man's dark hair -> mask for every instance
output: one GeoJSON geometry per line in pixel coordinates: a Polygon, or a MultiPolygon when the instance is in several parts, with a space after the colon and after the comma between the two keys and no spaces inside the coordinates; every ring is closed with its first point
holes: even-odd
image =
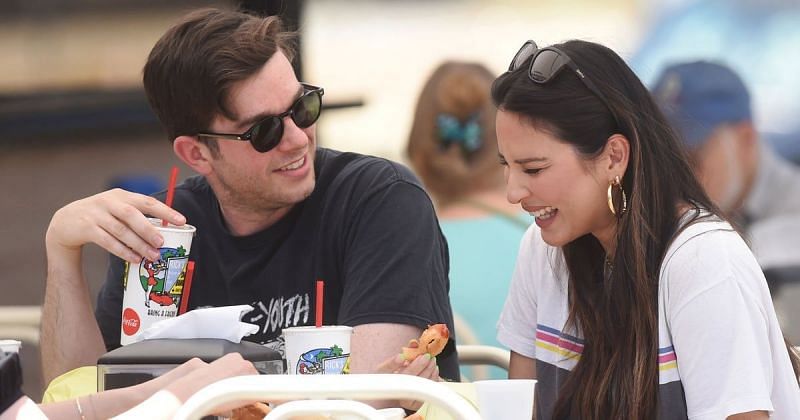
{"type": "MultiPolygon", "coordinates": [[[[279,17],[259,17],[240,12],[215,9],[202,9],[189,14],[165,33],[154,46],[143,69],[143,83],[150,104],[165,129],[171,142],[180,135],[191,135],[207,130],[214,116],[220,114],[230,119],[236,119],[230,108],[228,95],[232,85],[253,75],[279,50],[291,61],[294,54],[293,44],[294,34],[285,31],[279,17]]],[[[217,143],[206,143],[213,147],[217,143]]]]}

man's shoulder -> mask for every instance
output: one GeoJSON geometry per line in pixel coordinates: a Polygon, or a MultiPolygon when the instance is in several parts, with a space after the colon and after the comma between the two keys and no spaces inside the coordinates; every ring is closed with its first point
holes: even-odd
{"type": "Polygon", "coordinates": [[[344,152],[328,149],[319,149],[318,154],[322,160],[319,177],[334,177],[338,183],[353,183],[369,188],[377,188],[398,182],[409,183],[421,187],[421,183],[409,168],[402,164],[385,158],[351,152],[344,152]]]}
{"type": "MultiPolygon", "coordinates": [[[[205,178],[199,175],[195,175],[187,178],[175,187],[176,194],[185,195],[185,196],[200,195],[212,193],[210,186],[205,178]]],[[[166,195],[166,189],[152,194],[153,197],[163,200],[166,195]]]]}
{"type": "MultiPolygon", "coordinates": [[[[187,178],[175,187],[175,192],[173,204],[174,208],[181,212],[192,211],[198,209],[205,209],[210,206],[214,206],[216,201],[214,193],[204,176],[196,175],[187,178]]],[[[152,195],[161,201],[165,201],[166,191],[161,191],[152,195]]]]}

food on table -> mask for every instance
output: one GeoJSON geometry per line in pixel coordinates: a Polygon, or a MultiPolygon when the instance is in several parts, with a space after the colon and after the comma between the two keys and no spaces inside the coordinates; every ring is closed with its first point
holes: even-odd
{"type": "Polygon", "coordinates": [[[432,356],[436,356],[442,352],[449,339],[449,331],[446,324],[433,324],[423,331],[419,339],[410,340],[408,347],[403,347],[402,351],[403,357],[407,360],[413,360],[417,357],[426,353],[432,356]]]}
{"type": "Polygon", "coordinates": [[[260,420],[270,413],[271,409],[268,405],[262,402],[257,402],[246,406],[234,409],[230,420],[260,420]]]}

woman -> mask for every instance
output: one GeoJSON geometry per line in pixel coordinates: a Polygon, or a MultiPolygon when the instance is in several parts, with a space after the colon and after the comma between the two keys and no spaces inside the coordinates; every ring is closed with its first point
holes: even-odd
{"type": "Polygon", "coordinates": [[[764,277],[745,243],[721,216],[694,177],[674,133],[640,81],[617,54],[601,45],[577,40],[541,49],[529,40],[511,62],[510,70],[496,80],[491,93],[499,109],[496,120],[500,157],[505,169],[508,198],[536,217],[536,224],[524,236],[509,295],[500,320],[498,339],[512,350],[510,378],[537,378],[536,419],[719,419],[800,418],[800,388],[781,334],[764,277]]]}
{"type": "MultiPolygon", "coordinates": [[[[407,152],[411,165],[433,198],[442,231],[448,241],[451,285],[450,298],[457,321],[459,342],[499,345],[495,339],[496,323],[503,305],[514,265],[514,256],[523,233],[531,223],[531,217],[506,201],[502,167],[497,166],[497,145],[494,121],[496,110],[489,93],[495,75],[480,63],[447,61],[436,68],[426,82],[420,94],[407,146],[407,152]]],[[[467,376],[482,380],[486,372],[475,370],[467,376]]],[[[491,376],[501,379],[506,373],[495,368],[491,376]]]]}
{"type": "MultiPolygon", "coordinates": [[[[2,397],[0,404],[0,420],[25,419],[78,419],[82,420],[115,418],[120,420],[145,418],[154,420],[163,419],[171,419],[183,403],[201,389],[219,380],[242,375],[258,374],[252,363],[246,360],[238,353],[230,353],[210,363],[206,363],[196,358],[190,360],[154,379],[137,385],[115,389],[78,397],[66,401],[37,405],[21,393],[21,370],[17,359],[13,361],[15,370],[3,370],[2,397]]],[[[223,408],[219,408],[221,412],[247,403],[228,404],[223,408]]],[[[234,410],[234,420],[238,415],[246,413],[241,410],[234,410]]],[[[17,354],[9,357],[17,358],[17,354]]]]}

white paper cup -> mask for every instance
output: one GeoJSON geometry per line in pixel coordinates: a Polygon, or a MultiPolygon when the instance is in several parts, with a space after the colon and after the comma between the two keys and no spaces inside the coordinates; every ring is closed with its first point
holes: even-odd
{"type": "Polygon", "coordinates": [[[536,380],[516,379],[508,379],[504,380],[486,380],[474,382],[480,414],[483,419],[521,420],[531,420],[533,416],[534,392],[536,380]]]}
{"type": "Polygon", "coordinates": [[[350,342],[353,328],[345,326],[325,326],[319,327],[309,326],[307,327],[293,327],[283,329],[282,333],[284,337],[287,366],[287,374],[341,374],[350,355],[350,342]]]}
{"type": "Polygon", "coordinates": [[[0,351],[7,353],[18,353],[21,346],[21,341],[17,340],[9,339],[2,339],[0,342],[0,351]]]}
{"type": "Polygon", "coordinates": [[[176,316],[183,293],[183,287],[192,241],[196,228],[190,225],[176,226],[171,224],[165,227],[161,225],[161,219],[150,218],[149,221],[158,229],[164,240],[163,246],[158,249],[162,257],[155,262],[144,259],[138,264],[133,266],[126,262],[123,283],[124,292],[122,309],[121,344],[125,345],[138,341],[140,333],[155,322],[176,316]]]}

